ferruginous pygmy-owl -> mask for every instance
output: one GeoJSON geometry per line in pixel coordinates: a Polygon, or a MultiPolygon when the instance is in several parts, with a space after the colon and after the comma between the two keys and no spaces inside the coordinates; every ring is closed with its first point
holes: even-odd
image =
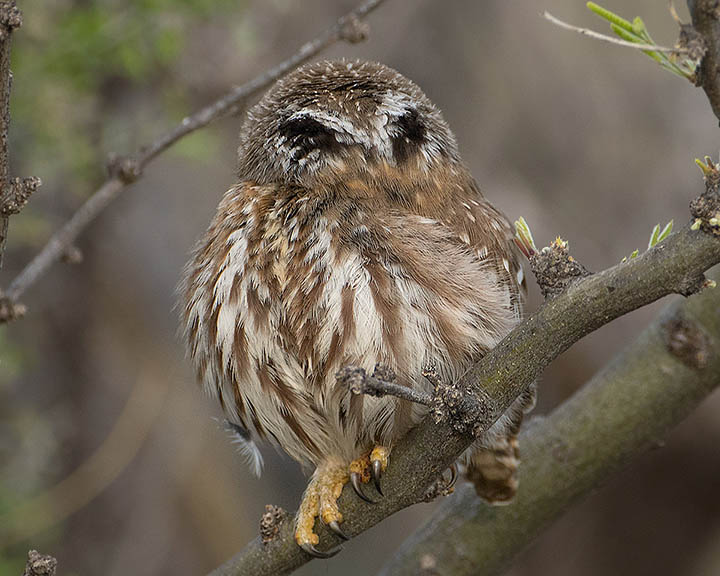
{"type": "MultiPolygon", "coordinates": [[[[396,398],[354,395],[336,382],[336,372],[348,364],[371,371],[378,362],[394,370],[398,383],[410,387],[430,387],[420,374],[430,364],[442,380],[452,382],[519,322],[522,275],[508,222],[483,196],[459,155],[455,137],[437,109],[414,83],[382,64],[358,61],[326,61],[300,67],[279,82],[250,111],[241,133],[237,182],[226,194],[187,268],[183,289],[184,333],[199,378],[218,399],[258,471],[261,461],[252,437],[268,438],[314,472],[300,506],[295,534],[298,544],[311,554],[321,555],[313,528],[316,516],[342,536],[342,516],[335,501],[349,479],[362,497],[362,483],[374,477],[377,487],[394,443],[424,416],[424,408],[396,398]]],[[[462,458],[480,496],[495,503],[509,500],[517,489],[517,434],[523,413],[533,405],[533,392],[522,397],[462,458]]]]}

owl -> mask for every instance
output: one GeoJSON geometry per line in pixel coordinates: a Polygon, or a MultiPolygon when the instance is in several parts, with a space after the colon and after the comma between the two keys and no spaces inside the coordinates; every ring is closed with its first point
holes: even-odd
{"type": "MultiPolygon", "coordinates": [[[[236,182],[223,196],[213,220],[189,262],[182,287],[182,319],[188,350],[200,381],[217,398],[257,472],[262,462],[253,439],[268,439],[313,473],[296,516],[295,538],[299,546],[313,556],[322,556],[314,526],[318,519],[343,538],[338,497],[348,481],[365,500],[369,489],[378,490],[395,442],[426,415],[426,408],[396,398],[353,395],[336,381],[336,372],[349,364],[371,371],[379,363],[393,370],[399,385],[429,389],[421,374],[430,365],[444,382],[453,382],[506,335],[521,318],[522,275],[507,219],[485,199],[459,155],[456,139],[437,108],[415,84],[391,68],[369,61],[321,61],[301,67],[276,83],[250,111],[241,131],[236,182]]],[[[520,398],[460,460],[480,496],[493,503],[508,502],[517,490],[517,433],[524,413],[533,406],[533,390],[520,398]]]]}

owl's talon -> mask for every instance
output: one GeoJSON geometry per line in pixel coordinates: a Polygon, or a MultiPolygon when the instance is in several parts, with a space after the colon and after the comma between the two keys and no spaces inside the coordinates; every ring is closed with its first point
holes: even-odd
{"type": "Polygon", "coordinates": [[[371,452],[369,456],[371,467],[371,473],[374,484],[378,492],[382,496],[384,496],[381,487],[381,478],[383,473],[388,466],[390,450],[386,447],[378,445],[371,452]]]}
{"type": "Polygon", "coordinates": [[[364,501],[373,504],[377,503],[362,492],[361,475],[357,472],[351,472],[350,476],[351,484],[356,494],[364,501]]]}
{"type": "Polygon", "coordinates": [[[317,549],[313,544],[307,542],[300,545],[301,548],[308,554],[316,558],[324,559],[333,557],[337,554],[342,550],[342,546],[339,546],[330,550],[326,552],[323,552],[317,549]]]}
{"type": "Polygon", "coordinates": [[[454,462],[450,467],[451,477],[445,488],[447,491],[451,491],[454,487],[456,483],[458,475],[458,470],[457,466],[454,462]]]}
{"type": "Polygon", "coordinates": [[[334,520],[327,524],[329,529],[339,537],[347,542],[350,538],[341,528],[337,521],[334,520]]]}
{"type": "Polygon", "coordinates": [[[374,484],[378,492],[382,497],[384,494],[381,488],[381,482],[380,482],[383,470],[383,463],[379,460],[373,460],[372,463],[372,476],[374,484]]]}

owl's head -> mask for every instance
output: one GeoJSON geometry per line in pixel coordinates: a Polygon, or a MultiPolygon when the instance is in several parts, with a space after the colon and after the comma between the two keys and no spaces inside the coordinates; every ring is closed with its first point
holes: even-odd
{"type": "Polygon", "coordinates": [[[241,133],[239,152],[239,177],[260,183],[283,182],[302,184],[316,177],[343,173],[346,169],[371,170],[380,161],[399,168],[427,169],[439,161],[459,162],[455,138],[439,111],[415,84],[394,70],[378,63],[359,61],[324,61],[301,67],[279,81],[249,112],[241,133]]]}

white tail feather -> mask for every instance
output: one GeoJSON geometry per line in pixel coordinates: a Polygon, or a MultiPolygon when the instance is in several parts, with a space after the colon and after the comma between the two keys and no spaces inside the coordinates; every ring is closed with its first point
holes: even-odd
{"type": "Polygon", "coordinates": [[[243,427],[228,420],[224,420],[225,428],[230,435],[232,444],[236,446],[238,451],[244,459],[246,464],[250,469],[253,475],[260,478],[264,464],[262,455],[254,441],[249,431],[243,427]]]}

